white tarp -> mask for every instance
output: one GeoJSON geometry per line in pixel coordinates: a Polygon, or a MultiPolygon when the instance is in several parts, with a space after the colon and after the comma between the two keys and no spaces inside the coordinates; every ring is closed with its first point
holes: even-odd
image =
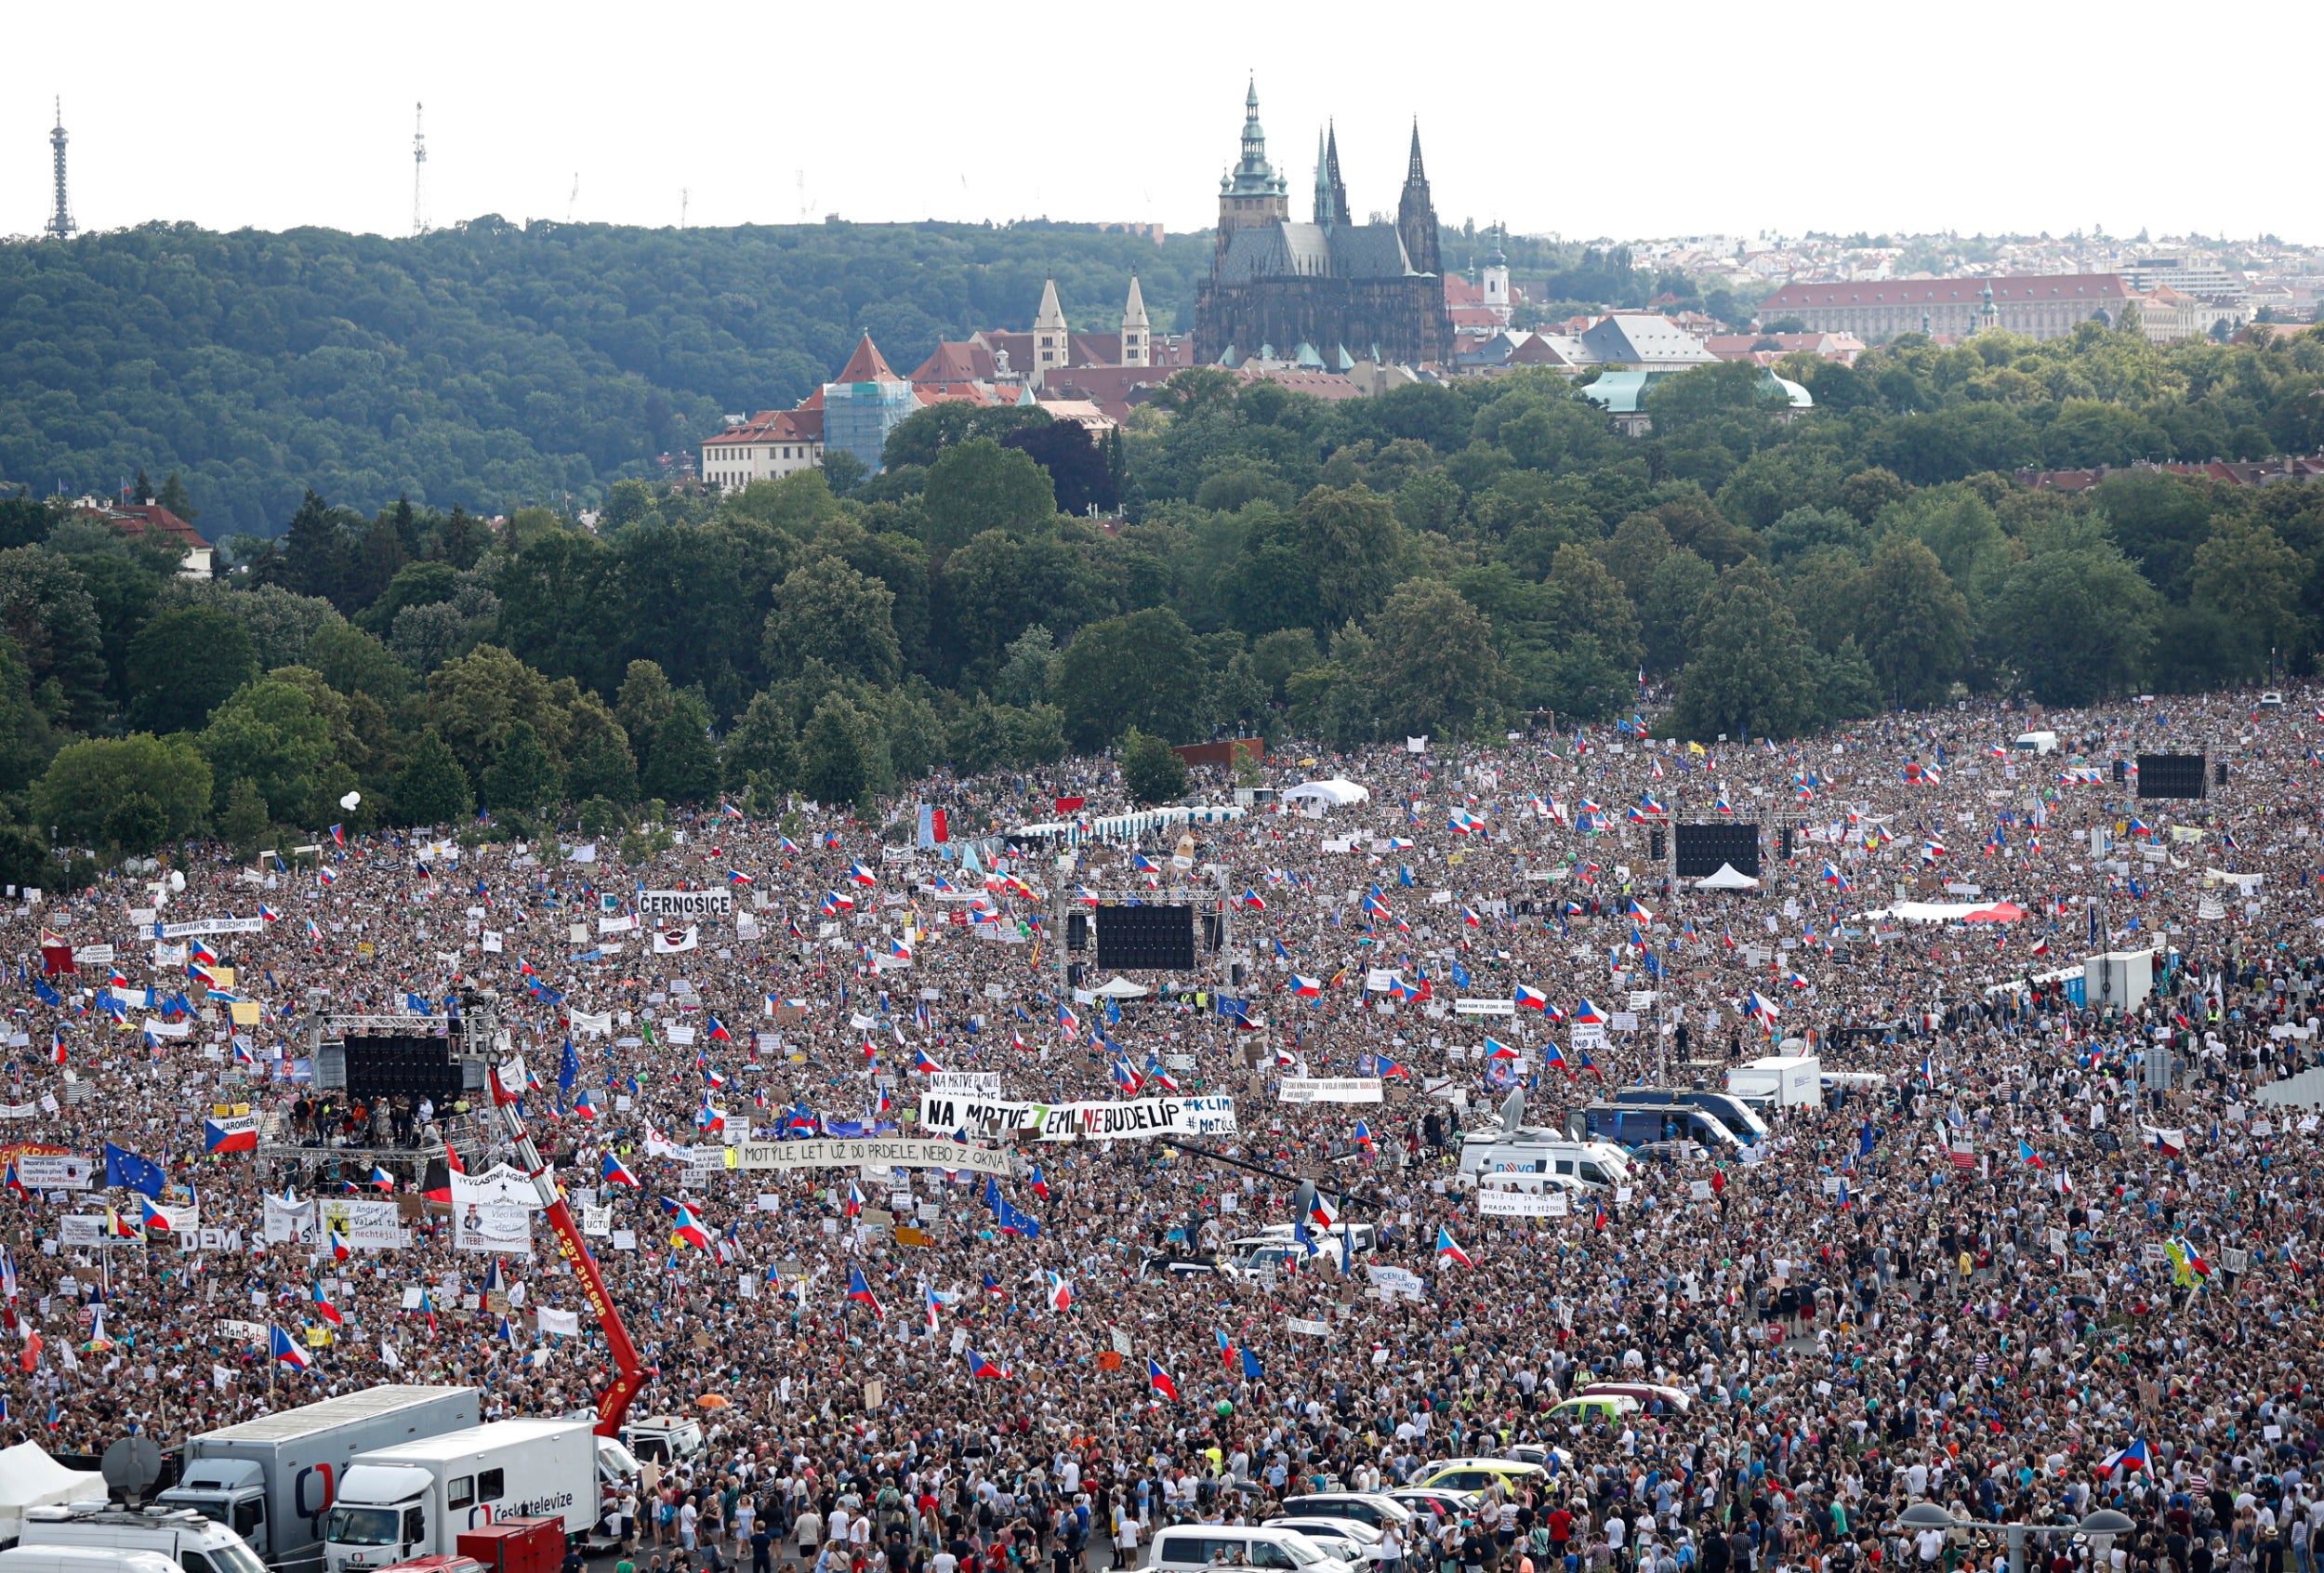
{"type": "Polygon", "coordinates": [[[1340,777],[1332,778],[1302,784],[1278,793],[1280,802],[1314,801],[1332,806],[1343,806],[1369,800],[1371,794],[1368,788],[1340,777]]]}
{"type": "Polygon", "coordinates": [[[1113,998],[1129,998],[1145,997],[1153,991],[1149,988],[1116,975],[1092,991],[1096,997],[1113,998]]]}
{"type": "Polygon", "coordinates": [[[57,1462],[38,1444],[29,1441],[0,1450],[0,1539],[13,1540],[19,1535],[23,1511],[32,1507],[105,1499],[108,1489],[101,1473],[73,1470],[57,1462]]]}
{"type": "Polygon", "coordinates": [[[1987,901],[1943,903],[1909,901],[1898,902],[1887,907],[1866,911],[1860,916],[1868,919],[1891,917],[1912,922],[1939,922],[1962,920],[1972,914],[1992,913],[2004,903],[1987,901]]]}
{"type": "Polygon", "coordinates": [[[1741,873],[1729,863],[1723,863],[1713,874],[1694,882],[1697,889],[1718,891],[1734,891],[1758,889],[1761,882],[1758,879],[1741,873]]]}

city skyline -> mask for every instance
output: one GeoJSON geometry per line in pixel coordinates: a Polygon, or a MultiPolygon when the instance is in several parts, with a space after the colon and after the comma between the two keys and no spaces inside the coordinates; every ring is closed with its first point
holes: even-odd
{"type": "MultiPolygon", "coordinates": [[[[1654,44],[1499,40],[1465,26],[1443,31],[1440,65],[1479,49],[1472,69],[1381,73],[1377,40],[1409,20],[1388,13],[1263,14],[1197,4],[1163,31],[1097,18],[1038,50],[1041,65],[994,72],[989,61],[1025,54],[954,14],[905,7],[914,24],[880,30],[876,61],[838,14],[786,19],[779,39],[710,37],[733,23],[681,18],[663,69],[610,79],[606,64],[641,59],[633,18],[604,5],[484,14],[424,4],[387,25],[369,19],[245,5],[236,27],[141,3],[111,13],[101,39],[80,12],[38,10],[14,20],[21,91],[0,107],[0,233],[36,234],[50,210],[50,104],[60,94],[71,142],[73,209],[84,231],[179,219],[214,229],[323,227],[395,235],[412,225],[414,103],[427,104],[427,206],[438,225],[480,216],[705,227],[821,220],[1156,222],[1182,233],[1212,226],[1218,178],[1235,156],[1246,83],[1255,73],[1271,152],[1304,209],[1315,131],[1334,126],[1356,217],[1394,210],[1392,177],[1414,120],[1422,126],[1442,220],[1574,238],[1730,233],[2183,233],[2311,241],[2269,160],[2236,157],[2214,138],[2144,139],[2126,112],[2186,90],[2167,51],[2099,60],[2084,16],[2053,4],[2020,9],[1983,53],[1975,36],[1933,50],[1907,19],[1873,19],[1816,0],[1754,32],[1706,6],[1684,5],[1658,22],[1654,44]],[[1811,87],[1768,33],[1795,39],[1829,83],[1811,87]],[[1926,102],[1906,113],[1886,91],[1901,73],[1919,77],[1926,102]],[[189,85],[184,92],[121,91],[123,77],[189,85]]],[[[2235,126],[2246,146],[2298,145],[2290,95],[2246,105],[2235,126]]],[[[2248,22],[2289,42],[2324,30],[2307,11],[2266,4],[2248,22]]]]}

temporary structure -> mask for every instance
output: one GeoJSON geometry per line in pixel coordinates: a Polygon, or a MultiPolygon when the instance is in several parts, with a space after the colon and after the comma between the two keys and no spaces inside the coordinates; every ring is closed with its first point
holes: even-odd
{"type": "Polygon", "coordinates": [[[1368,788],[1339,776],[1303,784],[1285,790],[1278,795],[1281,802],[1306,801],[1330,807],[1345,806],[1368,800],[1372,795],[1368,788]]]}
{"type": "Polygon", "coordinates": [[[13,1542],[20,1534],[22,1516],[27,1508],[85,1500],[103,1501],[109,1489],[101,1473],[73,1470],[56,1461],[37,1444],[30,1441],[0,1450],[0,1538],[13,1542]]]}
{"type": "Polygon", "coordinates": [[[1892,917],[1913,922],[2012,922],[2023,919],[2027,915],[2024,909],[2010,902],[1979,903],[1975,902],[1942,903],[1907,901],[1862,914],[1867,919],[1892,917]]]}
{"type": "Polygon", "coordinates": [[[1761,882],[1758,879],[1741,873],[1729,863],[1723,863],[1713,874],[1696,881],[1695,889],[1714,891],[1738,891],[1759,889],[1761,882]]]}
{"type": "Polygon", "coordinates": [[[1144,997],[1152,993],[1151,989],[1117,975],[1102,985],[1092,991],[1097,997],[1120,999],[1144,997]]]}

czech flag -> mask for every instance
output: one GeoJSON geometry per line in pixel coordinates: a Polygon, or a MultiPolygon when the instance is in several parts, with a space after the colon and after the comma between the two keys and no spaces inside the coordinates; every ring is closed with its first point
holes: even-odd
{"type": "Polygon", "coordinates": [[[876,1318],[884,1320],[884,1310],[873,1293],[859,1266],[851,1268],[847,1297],[850,1301],[861,1302],[870,1306],[876,1318]]]}
{"type": "Polygon", "coordinates": [[[851,881],[860,886],[871,887],[878,885],[878,876],[867,868],[859,861],[852,861],[851,865],[848,876],[851,881]]]}
{"type": "Polygon", "coordinates": [[[1626,915],[1632,920],[1642,925],[1651,925],[1655,916],[1634,898],[1629,904],[1626,915]]]}
{"type": "Polygon", "coordinates": [[[1545,1041],[1543,1048],[1543,1061],[1545,1068],[1552,1066],[1565,1070],[1569,1077],[1574,1075],[1572,1067],[1562,1051],[1554,1041],[1545,1041]]]}
{"type": "Polygon", "coordinates": [[[943,1067],[928,1052],[924,1046],[915,1049],[914,1061],[909,1068],[911,1072],[927,1075],[943,1074],[943,1067]]]}
{"type": "Polygon", "coordinates": [[[2018,1154],[2021,1161],[2035,1169],[2041,1169],[2045,1167],[2044,1159],[2031,1144],[2021,1138],[2018,1142],[2018,1154]]]}
{"type": "Polygon", "coordinates": [[[258,914],[264,922],[271,923],[280,920],[280,914],[272,908],[265,904],[261,903],[258,908],[258,914]]]}
{"type": "Polygon", "coordinates": [[[710,1236],[690,1204],[681,1202],[677,1205],[672,1233],[674,1243],[681,1242],[699,1249],[709,1249],[710,1236]]]}
{"type": "Polygon", "coordinates": [[[1265,904],[1255,889],[1248,887],[1244,896],[1239,899],[1238,905],[1248,910],[1265,911],[1265,904]]]}
{"type": "Polygon", "coordinates": [[[1074,1296],[1073,1285],[1054,1272],[1050,1272],[1048,1277],[1047,1301],[1052,1312],[1061,1314],[1070,1308],[1074,1296]]]}
{"type": "Polygon", "coordinates": [[[1410,1073],[1407,1067],[1385,1055],[1375,1055],[1375,1064],[1379,1076],[1383,1079],[1410,1079],[1410,1073]]]}
{"type": "Polygon", "coordinates": [[[1172,1402],[1180,1402],[1180,1394],[1174,1378],[1150,1356],[1147,1363],[1150,1389],[1172,1402]]]}
{"type": "Polygon", "coordinates": [[[1780,1008],[1753,990],[1749,996],[1747,1013],[1765,1021],[1771,1021],[1780,1015],[1780,1008]]]}
{"type": "Polygon", "coordinates": [[[1439,1264],[1448,1262],[1457,1262],[1465,1267],[1473,1267],[1473,1261],[1458,1244],[1446,1227],[1440,1224],[1434,1254],[1439,1264]]]}
{"type": "Polygon", "coordinates": [[[1584,997],[1575,1010],[1572,1019],[1577,1024],[1604,1026],[1608,1018],[1591,1001],[1584,997]]]}
{"type": "Polygon", "coordinates": [[[1518,1009],[1529,1009],[1546,1012],[1549,1005],[1548,998],[1544,992],[1524,984],[1520,983],[1515,985],[1514,1003],[1518,1009]]]}
{"type": "Polygon", "coordinates": [[[1318,998],[1323,985],[1321,979],[1293,972],[1290,976],[1292,991],[1297,997],[1307,998],[1318,998]]]}
{"type": "Polygon", "coordinates": [[[241,1116],[223,1118],[205,1117],[205,1152],[214,1154],[255,1152],[257,1143],[257,1120],[254,1116],[241,1116]]]}
{"type": "Polygon", "coordinates": [[[1353,1143],[1370,1152],[1377,1153],[1377,1146],[1373,1133],[1369,1130],[1367,1123],[1360,1118],[1353,1136],[1353,1143]]]}
{"type": "Polygon", "coordinates": [[[931,1336],[940,1331],[939,1308],[932,1286],[926,1286],[923,1290],[924,1311],[924,1327],[931,1336]]]}
{"type": "Polygon", "coordinates": [[[2125,1472],[2143,1469],[2152,1473],[2152,1456],[2147,1445],[2143,1439],[2132,1438],[2124,1447],[2109,1454],[2098,1467],[2099,1473],[2110,1475],[2119,1470],[2125,1472]]]}
{"type": "Polygon", "coordinates": [[[964,1350],[972,1379],[1010,1381],[1010,1374],[1004,1366],[972,1350],[964,1350]]]}
{"type": "Polygon", "coordinates": [[[729,869],[727,875],[731,887],[746,886],[754,884],[756,879],[750,875],[738,869],[729,869]]]}
{"type": "Polygon", "coordinates": [[[608,1152],[604,1157],[601,1170],[601,1183],[607,1185],[619,1185],[636,1189],[640,1188],[640,1178],[616,1156],[608,1152]]]}
{"type": "Polygon", "coordinates": [[[312,1299],[318,1316],[334,1326],[344,1326],[344,1316],[330,1301],[319,1280],[312,1288],[312,1299]]]}
{"type": "Polygon", "coordinates": [[[270,1359],[286,1365],[296,1371],[305,1371],[310,1364],[309,1355],[282,1328],[270,1327],[270,1359]]]}
{"type": "Polygon", "coordinates": [[[712,1040],[721,1040],[732,1041],[732,1036],[715,1015],[707,1016],[708,1025],[707,1039],[712,1040]]]}
{"type": "Polygon", "coordinates": [[[1487,1058],[1494,1061],[1507,1061],[1520,1058],[1519,1051],[1512,1046],[1488,1036],[1485,1042],[1488,1051],[1487,1058]]]}
{"type": "Polygon", "coordinates": [[[827,892],[821,907],[822,912],[826,916],[836,916],[844,911],[852,911],[854,905],[853,898],[838,892],[827,892]]]}

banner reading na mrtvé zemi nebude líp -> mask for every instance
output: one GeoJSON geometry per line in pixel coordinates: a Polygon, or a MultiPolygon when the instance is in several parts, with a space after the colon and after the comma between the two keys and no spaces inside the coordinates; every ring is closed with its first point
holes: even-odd
{"type": "Polygon", "coordinates": [[[1045,1104],[929,1092],[922,1096],[918,1120],[925,1130],[1024,1132],[1042,1142],[1162,1138],[1236,1133],[1238,1130],[1233,1100],[1225,1096],[1149,1098],[1125,1101],[1045,1104]]]}

